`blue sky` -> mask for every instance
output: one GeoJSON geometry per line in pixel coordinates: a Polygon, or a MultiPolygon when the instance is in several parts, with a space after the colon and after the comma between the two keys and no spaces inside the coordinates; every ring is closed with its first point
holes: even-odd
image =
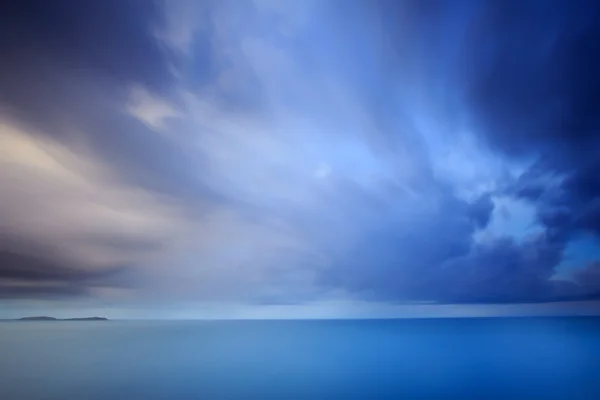
{"type": "Polygon", "coordinates": [[[0,299],[6,306],[0,315],[98,313],[124,318],[281,317],[455,316],[595,313],[600,290],[597,237],[600,232],[598,155],[600,42],[600,8],[594,2],[576,1],[570,3],[467,1],[166,1],[47,2],[31,0],[7,6],[0,24],[3,71],[0,75],[0,181],[4,189],[0,203],[0,299]]]}

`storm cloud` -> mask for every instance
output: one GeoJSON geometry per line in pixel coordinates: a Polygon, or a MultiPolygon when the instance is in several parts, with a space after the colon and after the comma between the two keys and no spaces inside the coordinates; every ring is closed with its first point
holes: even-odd
{"type": "Polygon", "coordinates": [[[7,3],[0,8],[0,186],[0,296],[5,300],[64,299],[127,305],[229,303],[255,305],[311,304],[322,301],[362,301],[380,304],[427,302],[431,304],[513,304],[596,299],[600,294],[595,244],[600,231],[599,129],[600,7],[589,1],[563,3],[472,1],[305,1],[296,3],[271,1],[112,1],[96,2],[33,0],[7,3]]]}

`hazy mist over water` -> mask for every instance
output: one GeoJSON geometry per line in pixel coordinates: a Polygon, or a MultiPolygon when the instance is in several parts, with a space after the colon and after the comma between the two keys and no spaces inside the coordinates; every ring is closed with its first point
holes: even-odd
{"type": "Polygon", "coordinates": [[[1,322],[0,330],[0,399],[207,399],[431,399],[451,398],[470,399],[596,399],[600,397],[600,318],[523,318],[481,319],[215,321],[1,322]]]}

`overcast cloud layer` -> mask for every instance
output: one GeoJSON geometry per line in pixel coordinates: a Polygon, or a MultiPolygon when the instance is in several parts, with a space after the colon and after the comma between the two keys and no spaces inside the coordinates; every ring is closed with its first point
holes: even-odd
{"type": "MultiPolygon", "coordinates": [[[[369,305],[421,304],[424,315],[434,306],[531,304],[575,301],[570,310],[597,310],[593,301],[600,298],[600,116],[600,5],[592,1],[550,2],[528,1],[224,1],[26,0],[0,6],[0,299],[14,311],[31,306],[103,308],[128,316],[162,308],[167,317],[218,304],[234,307],[312,307],[309,315],[319,315],[319,304],[338,315],[337,303],[358,309],[369,305]]],[[[520,314],[515,305],[503,314],[520,314]]]]}

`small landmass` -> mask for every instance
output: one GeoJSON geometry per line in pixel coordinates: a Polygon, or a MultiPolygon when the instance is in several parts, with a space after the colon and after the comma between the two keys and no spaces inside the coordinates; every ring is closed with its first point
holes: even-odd
{"type": "Polygon", "coordinates": [[[57,319],[59,318],[44,316],[35,316],[33,317],[24,317],[17,320],[22,321],[105,321],[109,319],[102,317],[93,317],[75,318],[57,319]]]}

